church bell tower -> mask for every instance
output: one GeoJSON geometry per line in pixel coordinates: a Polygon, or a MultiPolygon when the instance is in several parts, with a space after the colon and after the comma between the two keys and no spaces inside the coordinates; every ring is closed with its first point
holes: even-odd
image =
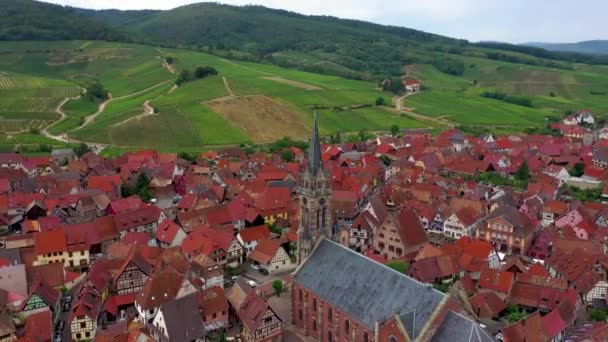
{"type": "Polygon", "coordinates": [[[316,111],[314,116],[312,136],[308,152],[307,166],[302,174],[298,189],[300,213],[300,222],[298,231],[297,252],[297,259],[299,265],[305,260],[319,240],[324,237],[333,239],[330,201],[331,197],[330,176],[322,167],[321,152],[318,129],[317,116],[316,111]]]}

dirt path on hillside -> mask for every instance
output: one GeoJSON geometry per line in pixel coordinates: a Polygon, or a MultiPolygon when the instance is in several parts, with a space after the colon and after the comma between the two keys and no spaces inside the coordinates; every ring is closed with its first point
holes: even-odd
{"type": "Polygon", "coordinates": [[[48,129],[67,118],[67,116],[63,110],[63,106],[70,100],[75,100],[80,98],[81,96],[70,98],[66,98],[59,104],[55,110],[61,117],[60,119],[45,127],[41,132],[42,135],[50,139],[65,143],[85,143],[90,146],[94,152],[99,153],[108,146],[104,144],[91,143],[73,139],[69,138],[66,133],[59,135],[55,135],[50,133],[48,129]]]}
{"type": "Polygon", "coordinates": [[[178,85],[176,84],[174,84],[171,89],[167,92],[167,95],[169,95],[173,93],[178,87],[178,85]]]}
{"type": "Polygon", "coordinates": [[[397,111],[406,115],[419,121],[433,122],[442,126],[446,126],[452,128],[456,127],[456,124],[448,120],[443,119],[439,117],[432,117],[419,114],[413,112],[411,108],[404,107],[402,102],[408,97],[417,94],[421,92],[417,92],[415,93],[409,93],[404,95],[400,97],[394,97],[393,100],[395,103],[395,107],[397,111]]]}
{"type": "Polygon", "coordinates": [[[132,117],[117,123],[113,124],[113,126],[117,126],[125,124],[131,121],[138,120],[146,116],[148,116],[155,115],[154,110],[154,109],[150,104],[150,100],[146,100],[143,105],[144,109],[143,113],[132,117]]]}
{"type": "Polygon", "coordinates": [[[176,74],[176,70],[173,64],[168,64],[165,59],[162,59],[161,63],[164,69],[165,69],[172,74],[176,74]]]}
{"type": "Polygon", "coordinates": [[[236,96],[231,89],[229,85],[228,80],[226,77],[222,77],[223,83],[226,90],[229,95],[229,97],[234,97],[236,96]]]}
{"type": "Polygon", "coordinates": [[[94,121],[98,115],[102,113],[110,102],[123,99],[140,95],[154,89],[174,80],[167,80],[162,82],[142,90],[126,95],[114,98],[109,94],[109,98],[100,105],[96,113],[90,115],[85,118],[85,122],[80,126],[73,131],[79,130],[85,127],[94,121]]]}
{"type": "Polygon", "coordinates": [[[79,96],[70,98],[64,98],[58,105],[55,109],[55,112],[60,115],[60,119],[55,121],[41,130],[41,134],[46,137],[54,140],[63,141],[61,136],[51,134],[49,131],[50,128],[67,118],[67,116],[63,110],[63,106],[69,101],[71,100],[75,100],[79,99],[81,96],[80,94],[79,96]]]}

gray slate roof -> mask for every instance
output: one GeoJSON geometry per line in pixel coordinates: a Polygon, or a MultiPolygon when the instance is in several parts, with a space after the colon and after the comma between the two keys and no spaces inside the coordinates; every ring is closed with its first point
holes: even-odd
{"type": "Polygon", "coordinates": [[[472,320],[454,312],[450,311],[435,334],[431,342],[492,342],[497,341],[488,334],[479,324],[472,320]]]}
{"type": "Polygon", "coordinates": [[[408,320],[412,322],[412,330],[417,334],[421,331],[444,297],[444,294],[436,290],[432,286],[423,284],[409,277],[331,241],[323,239],[308,259],[301,266],[294,276],[294,280],[307,289],[313,292],[371,330],[375,330],[375,322],[384,322],[396,314],[405,314],[411,312],[413,316],[408,320]]]}
{"type": "Polygon", "coordinates": [[[185,342],[192,341],[199,338],[203,338],[206,333],[203,321],[201,317],[199,304],[198,293],[194,293],[164,304],[159,308],[162,311],[170,341],[181,342],[185,342]]]}

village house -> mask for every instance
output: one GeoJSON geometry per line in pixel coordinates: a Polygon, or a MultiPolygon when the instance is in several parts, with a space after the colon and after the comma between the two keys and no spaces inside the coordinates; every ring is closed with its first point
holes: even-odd
{"type": "Polygon", "coordinates": [[[254,342],[281,341],[283,334],[283,323],[278,315],[274,311],[267,302],[254,291],[249,292],[238,308],[235,308],[237,316],[243,326],[242,337],[245,342],[254,342]]]}
{"type": "Polygon", "coordinates": [[[155,206],[149,206],[145,205],[138,209],[122,212],[114,216],[115,223],[121,239],[124,238],[127,233],[132,232],[145,232],[150,234],[154,234],[159,223],[163,221],[166,217],[162,210],[155,206]]]}
{"type": "Polygon", "coordinates": [[[280,240],[272,240],[266,239],[260,241],[256,246],[254,250],[249,254],[248,258],[253,261],[270,274],[281,273],[292,269],[296,266],[292,262],[290,257],[282,246],[280,240]]]}
{"type": "Polygon", "coordinates": [[[237,237],[238,241],[243,247],[244,251],[247,257],[253,251],[259,242],[259,241],[270,238],[271,233],[267,225],[261,225],[261,226],[246,228],[238,232],[237,237]]]}
{"type": "Polygon", "coordinates": [[[471,237],[475,234],[474,229],[477,222],[481,217],[480,213],[474,209],[467,207],[465,207],[450,215],[444,223],[444,227],[443,232],[446,235],[457,239],[463,236],[467,236],[471,237]]]}
{"type": "Polygon", "coordinates": [[[417,214],[412,209],[405,209],[398,213],[392,211],[387,215],[385,221],[377,228],[377,234],[374,238],[374,249],[387,260],[399,259],[415,253],[428,241],[427,235],[421,223],[417,214]]]}
{"type": "Polygon", "coordinates": [[[161,304],[151,326],[152,333],[156,341],[164,342],[173,341],[205,341],[206,332],[202,318],[200,314],[201,308],[197,293],[193,293],[183,297],[161,304]]]}
{"type": "Polygon", "coordinates": [[[513,254],[525,254],[530,246],[536,229],[536,223],[527,216],[511,206],[502,206],[489,213],[477,226],[476,237],[490,242],[502,252],[507,252],[513,254]]]}

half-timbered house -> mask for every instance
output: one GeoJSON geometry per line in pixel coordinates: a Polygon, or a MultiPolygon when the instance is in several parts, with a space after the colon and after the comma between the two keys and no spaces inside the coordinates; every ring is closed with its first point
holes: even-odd
{"type": "Polygon", "coordinates": [[[133,248],[131,255],[126,259],[115,277],[113,286],[115,291],[118,295],[122,295],[135,293],[139,293],[143,288],[148,278],[152,271],[151,265],[133,248]]]}

